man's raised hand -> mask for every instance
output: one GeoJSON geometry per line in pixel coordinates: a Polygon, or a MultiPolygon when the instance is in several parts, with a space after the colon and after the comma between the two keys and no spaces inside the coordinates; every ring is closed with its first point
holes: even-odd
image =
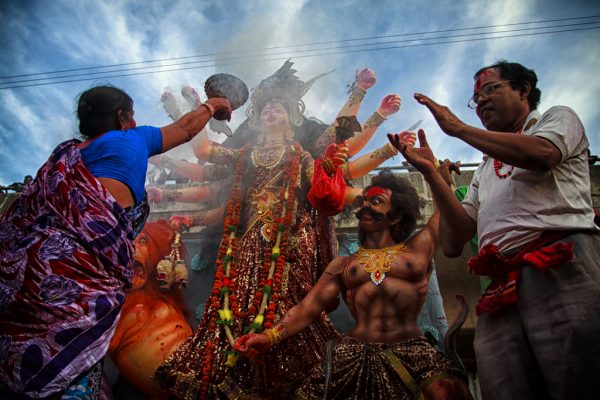
{"type": "Polygon", "coordinates": [[[417,101],[428,108],[436,120],[441,129],[447,134],[451,136],[457,136],[462,133],[467,125],[457,118],[447,106],[442,106],[423,94],[415,93],[414,96],[417,101]]]}
{"type": "Polygon", "coordinates": [[[388,138],[391,144],[402,153],[406,160],[424,175],[427,176],[436,172],[439,166],[436,159],[428,145],[425,133],[423,129],[418,130],[419,147],[414,147],[414,140],[411,144],[402,134],[388,134],[388,138]]]}

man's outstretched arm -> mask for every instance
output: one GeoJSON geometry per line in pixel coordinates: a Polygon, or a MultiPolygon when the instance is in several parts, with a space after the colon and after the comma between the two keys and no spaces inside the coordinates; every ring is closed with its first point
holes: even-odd
{"type": "Polygon", "coordinates": [[[441,214],[439,236],[440,244],[445,255],[449,257],[457,257],[461,255],[465,243],[472,238],[476,231],[476,223],[467,213],[458,201],[450,188],[430,158],[431,151],[427,143],[425,132],[421,129],[418,133],[420,147],[416,148],[401,140],[401,136],[389,134],[388,137],[391,143],[403,154],[407,161],[421,172],[430,186],[438,208],[441,214]]]}
{"type": "Polygon", "coordinates": [[[562,156],[560,150],[549,140],[541,137],[530,135],[512,135],[505,132],[497,132],[481,129],[465,124],[452,113],[448,107],[440,105],[425,95],[417,93],[414,96],[417,101],[428,108],[444,132],[450,136],[456,137],[497,160],[519,168],[536,171],[548,171],[561,162],[562,156]]]}

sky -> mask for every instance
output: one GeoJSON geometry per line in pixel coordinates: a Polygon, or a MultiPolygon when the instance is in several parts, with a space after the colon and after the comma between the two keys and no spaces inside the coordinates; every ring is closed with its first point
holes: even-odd
{"type": "MultiPolygon", "coordinates": [[[[286,58],[291,58],[300,78],[307,80],[325,71],[336,70],[316,83],[304,97],[307,115],[331,123],[347,97],[347,86],[353,82],[356,70],[368,67],[377,73],[377,83],[367,94],[358,117],[363,123],[387,94],[400,94],[402,101],[401,110],[386,121],[363,151],[370,151],[384,144],[388,132],[400,132],[420,120],[437,157],[477,163],[483,154],[461,141],[443,134],[428,111],[411,97],[418,91],[449,107],[466,124],[482,127],[474,111],[465,107],[473,88],[473,74],[480,68],[501,59],[518,62],[536,71],[543,97],[539,108],[542,112],[554,105],[568,105],[578,113],[586,129],[592,154],[600,155],[600,17],[582,18],[600,16],[600,2],[588,0],[432,0],[332,1],[298,0],[109,1],[65,0],[2,0],[0,8],[0,186],[23,180],[24,174],[34,175],[57,144],[78,136],[75,102],[78,94],[96,84],[111,84],[122,88],[133,98],[137,125],[166,126],[170,121],[159,100],[166,87],[176,92],[188,83],[202,91],[205,80],[214,73],[230,73],[243,79],[250,89],[279,68],[286,58]],[[38,78],[59,77],[73,82],[56,83],[38,78]],[[179,71],[151,73],[160,67],[179,71]],[[32,74],[69,70],[75,71],[41,75],[32,74]],[[116,65],[110,68],[94,69],[89,68],[116,65]],[[130,69],[150,66],[154,69],[130,69]],[[154,60],[169,60],[142,64],[154,60]]],[[[233,129],[245,119],[245,106],[235,112],[231,124],[233,129]]],[[[186,143],[176,150],[178,155],[190,155],[186,143]]],[[[398,165],[402,157],[396,157],[385,165],[398,165]]]]}

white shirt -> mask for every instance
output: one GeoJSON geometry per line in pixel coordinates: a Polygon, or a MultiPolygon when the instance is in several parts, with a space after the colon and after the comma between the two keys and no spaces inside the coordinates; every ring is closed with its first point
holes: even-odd
{"type": "MultiPolygon", "coordinates": [[[[542,115],[536,109],[528,115],[524,127],[534,118],[538,121],[528,129],[523,131],[523,135],[535,135],[551,141],[559,150],[562,156],[561,162],[548,172],[533,171],[515,167],[512,174],[504,179],[500,179],[494,172],[493,158],[486,156],[475,173],[467,195],[462,204],[469,216],[476,221],[480,248],[488,244],[495,244],[501,252],[523,245],[540,236],[544,230],[598,230],[593,221],[594,214],[592,206],[587,149],[588,141],[581,121],[572,109],[562,106],[555,106],[542,115]]],[[[499,173],[506,173],[511,167],[505,164],[499,173]]]]}

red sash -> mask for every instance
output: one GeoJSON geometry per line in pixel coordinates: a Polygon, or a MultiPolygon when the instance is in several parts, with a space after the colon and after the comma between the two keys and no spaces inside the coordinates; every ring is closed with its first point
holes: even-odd
{"type": "Polygon", "coordinates": [[[573,243],[567,243],[555,242],[574,233],[573,231],[546,231],[538,238],[527,244],[513,256],[507,257],[500,253],[495,245],[485,245],[476,256],[468,260],[468,271],[477,275],[489,276],[492,281],[480,298],[476,310],[477,315],[486,312],[495,312],[507,305],[517,303],[517,284],[520,277],[521,268],[525,266],[531,266],[540,271],[544,272],[551,268],[556,269],[573,258],[573,243]]]}

